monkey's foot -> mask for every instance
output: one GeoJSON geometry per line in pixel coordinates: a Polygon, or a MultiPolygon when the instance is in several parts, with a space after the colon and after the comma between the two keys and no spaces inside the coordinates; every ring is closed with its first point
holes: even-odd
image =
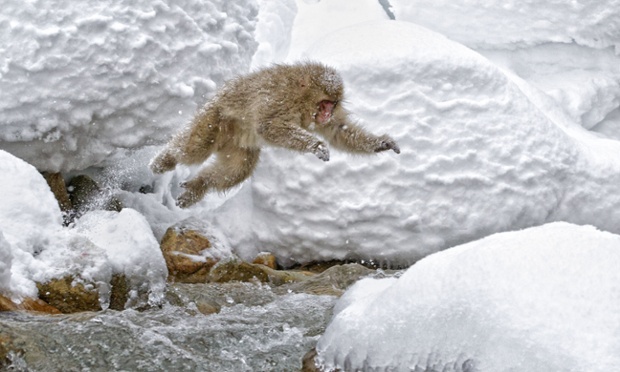
{"type": "Polygon", "coordinates": [[[181,183],[180,186],[186,189],[177,199],[176,205],[182,208],[187,208],[195,204],[203,198],[207,191],[207,187],[205,183],[201,178],[195,178],[191,180],[181,183]]]}
{"type": "Polygon", "coordinates": [[[156,156],[150,163],[149,166],[153,173],[160,174],[174,169],[177,163],[176,158],[169,153],[164,151],[156,156]]]}
{"type": "Polygon", "coordinates": [[[380,152],[392,149],[395,153],[400,154],[400,149],[398,145],[393,139],[388,136],[383,136],[379,138],[380,141],[378,145],[375,149],[374,151],[376,152],[380,152]]]}

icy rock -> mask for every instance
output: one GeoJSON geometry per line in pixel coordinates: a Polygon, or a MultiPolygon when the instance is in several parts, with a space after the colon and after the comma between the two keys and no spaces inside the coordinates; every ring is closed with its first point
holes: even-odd
{"type": "Polygon", "coordinates": [[[317,344],[318,360],[325,369],[409,371],[413,370],[474,371],[609,371],[620,369],[620,337],[617,331],[619,326],[620,296],[616,284],[620,282],[620,236],[597,230],[591,226],[580,226],[558,222],[520,231],[501,233],[434,254],[418,262],[397,279],[364,279],[355,284],[337,303],[332,321],[317,344]]]}

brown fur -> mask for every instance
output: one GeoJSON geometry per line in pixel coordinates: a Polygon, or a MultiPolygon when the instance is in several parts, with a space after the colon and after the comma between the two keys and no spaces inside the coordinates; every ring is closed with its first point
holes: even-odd
{"type": "Polygon", "coordinates": [[[172,170],[178,163],[190,165],[203,163],[213,154],[217,154],[216,162],[200,171],[194,178],[182,184],[186,191],[178,197],[177,204],[185,209],[201,199],[211,189],[224,191],[242,182],[251,175],[258,161],[261,147],[264,143],[302,152],[311,152],[324,161],[329,161],[329,151],[326,145],[310,132],[316,132],[334,147],[350,152],[371,153],[392,149],[399,154],[399,146],[388,135],[378,136],[372,135],[351,122],[346,111],[342,106],[344,91],[341,77],[335,70],[318,63],[301,63],[292,65],[277,65],[229,81],[197,115],[190,126],[175,136],[163,150],[152,160],[150,167],[156,174],[172,170]]]}

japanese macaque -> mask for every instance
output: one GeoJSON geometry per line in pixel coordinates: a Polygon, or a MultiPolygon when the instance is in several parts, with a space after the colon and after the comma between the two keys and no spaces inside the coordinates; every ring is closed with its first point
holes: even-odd
{"type": "Polygon", "coordinates": [[[355,153],[372,153],[390,150],[401,153],[398,144],[388,135],[376,136],[365,131],[352,122],[343,106],[344,90],[342,79],[335,70],[320,63],[300,63],[291,65],[277,65],[231,80],[204,106],[186,129],[177,134],[151,162],[150,167],[154,173],[162,173],[172,170],[179,163],[189,165],[204,163],[212,154],[218,154],[215,162],[199,171],[195,177],[181,184],[185,191],[177,198],[177,205],[186,208],[201,200],[209,190],[224,191],[242,182],[251,175],[258,161],[261,147],[266,144],[314,154],[323,161],[329,161],[330,153],[326,144],[311,133],[317,133],[333,147],[355,153]]]}

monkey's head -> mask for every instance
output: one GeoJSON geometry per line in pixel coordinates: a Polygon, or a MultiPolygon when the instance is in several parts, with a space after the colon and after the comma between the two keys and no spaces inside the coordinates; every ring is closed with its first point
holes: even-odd
{"type": "Polygon", "coordinates": [[[313,118],[317,124],[323,124],[328,122],[332,117],[334,112],[338,107],[344,96],[344,88],[342,79],[336,70],[332,68],[319,63],[307,63],[306,67],[302,86],[306,93],[304,101],[308,103],[308,108],[313,118]]]}

